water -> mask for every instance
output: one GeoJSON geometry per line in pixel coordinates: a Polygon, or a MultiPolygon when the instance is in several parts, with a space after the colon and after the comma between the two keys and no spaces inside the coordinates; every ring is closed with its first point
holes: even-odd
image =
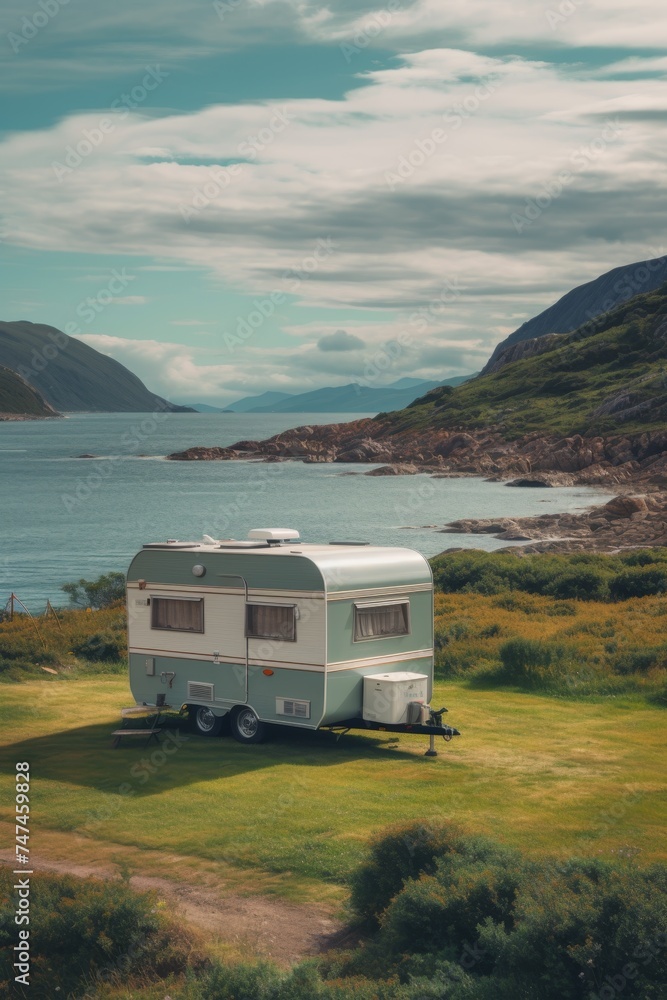
{"type": "Polygon", "coordinates": [[[293,527],[308,541],[359,539],[387,545],[409,545],[429,557],[452,545],[494,549],[504,544],[488,536],[444,535],[422,525],[442,525],[457,518],[515,516],[574,510],[607,498],[607,494],[579,487],[544,490],[507,489],[503,484],[474,479],[433,479],[428,476],[368,477],[359,474],[373,465],[234,462],[167,462],[164,455],[196,445],[227,445],[241,439],[260,439],[297,425],[355,420],[351,414],[159,414],[75,414],[64,420],[0,423],[0,607],[13,589],[31,610],[42,610],[47,597],[54,603],[65,603],[60,584],[83,577],[90,579],[112,570],[124,570],[143,542],[173,538],[199,540],[204,532],[215,536],[244,538],[251,527],[293,527]],[[100,456],[91,461],[75,457],[84,452],[100,456]]]}

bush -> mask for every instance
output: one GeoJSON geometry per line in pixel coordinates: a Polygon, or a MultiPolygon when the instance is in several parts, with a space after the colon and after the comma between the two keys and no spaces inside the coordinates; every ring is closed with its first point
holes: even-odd
{"type": "MultiPolygon", "coordinates": [[[[422,997],[445,996],[454,1000],[577,1000],[608,995],[600,992],[609,979],[623,996],[635,1000],[663,1000],[667,971],[667,868],[657,864],[641,870],[628,862],[573,859],[564,862],[547,858],[533,860],[486,839],[460,835],[444,837],[445,853],[428,861],[428,870],[407,880],[385,909],[380,928],[371,943],[347,963],[358,970],[369,957],[387,978],[394,972],[425,987],[422,997]],[[441,976],[447,976],[447,989],[431,993],[441,976]],[[468,974],[455,979],[456,964],[468,974]]],[[[376,856],[383,856],[382,839],[373,846],[376,856]]],[[[419,836],[420,825],[415,823],[413,836],[419,836]]],[[[437,830],[431,830],[432,843],[437,840],[437,830]]],[[[409,839],[411,831],[406,826],[402,834],[409,839]]]]}
{"type": "MultiPolygon", "coordinates": [[[[135,971],[158,977],[184,971],[188,963],[196,965],[202,958],[192,953],[192,942],[182,930],[175,935],[163,919],[157,915],[153,895],[135,893],[123,882],[105,882],[89,879],[83,880],[61,875],[41,874],[31,876],[31,905],[30,944],[31,960],[30,995],[49,997],[77,992],[88,981],[122,979],[135,971]]],[[[0,994],[4,986],[8,996],[25,996],[23,988],[14,983],[13,948],[16,943],[14,876],[5,871],[0,877],[0,994]]]]}
{"type": "Polygon", "coordinates": [[[646,673],[650,670],[659,667],[663,668],[667,667],[667,646],[660,646],[637,649],[624,650],[613,659],[612,666],[616,673],[624,675],[639,673],[646,673]]]}
{"type": "Polygon", "coordinates": [[[633,598],[649,596],[657,596],[667,592],[667,566],[657,567],[647,567],[641,565],[618,574],[612,581],[610,587],[610,593],[613,600],[621,601],[633,598]]]}
{"type": "Polygon", "coordinates": [[[576,652],[563,644],[523,638],[514,638],[503,643],[499,651],[504,677],[507,681],[524,685],[538,685],[546,681],[557,679],[567,673],[569,664],[575,660],[576,652]]]}
{"type": "Polygon", "coordinates": [[[667,593],[667,552],[648,549],[616,556],[588,553],[519,555],[513,552],[503,551],[490,553],[473,550],[440,554],[431,560],[436,587],[446,593],[471,592],[487,595],[504,594],[503,599],[512,599],[512,592],[521,591],[528,594],[554,597],[562,600],[609,601],[667,593]]]}
{"type": "Polygon", "coordinates": [[[446,853],[455,834],[440,827],[434,828],[425,823],[400,825],[389,828],[371,842],[369,859],[353,874],[351,888],[351,900],[354,911],[365,921],[377,922],[392,898],[402,887],[407,880],[416,877],[419,873],[434,871],[436,858],[446,853]]]}
{"type": "Polygon", "coordinates": [[[573,599],[603,601],[609,597],[609,585],[606,575],[601,571],[589,568],[561,574],[545,586],[544,591],[547,595],[563,600],[573,599]]]}
{"type": "Polygon", "coordinates": [[[125,587],[126,579],[124,574],[119,572],[113,572],[100,576],[96,581],[89,581],[82,578],[77,582],[63,584],[61,588],[69,597],[71,604],[80,607],[90,607],[94,609],[100,609],[109,607],[116,603],[125,599],[125,587]]]}
{"type": "Polygon", "coordinates": [[[126,649],[126,644],[123,636],[111,633],[100,634],[96,633],[72,645],[72,652],[78,656],[94,662],[105,661],[117,661],[124,656],[126,649]]]}

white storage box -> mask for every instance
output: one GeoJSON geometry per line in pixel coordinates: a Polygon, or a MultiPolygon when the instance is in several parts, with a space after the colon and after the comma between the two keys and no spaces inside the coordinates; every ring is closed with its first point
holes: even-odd
{"type": "Polygon", "coordinates": [[[408,706],[410,702],[428,703],[428,679],[426,675],[408,672],[390,673],[364,675],[363,704],[363,720],[395,725],[408,723],[408,706]]]}

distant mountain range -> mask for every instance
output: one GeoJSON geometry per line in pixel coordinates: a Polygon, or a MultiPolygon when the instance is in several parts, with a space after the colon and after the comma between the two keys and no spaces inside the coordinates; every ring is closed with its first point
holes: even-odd
{"type": "MultiPolygon", "coordinates": [[[[354,383],[336,387],[327,387],[300,394],[290,394],[274,391],[265,392],[259,395],[245,397],[217,412],[266,413],[368,413],[386,412],[402,408],[431,389],[441,386],[456,386],[476,376],[472,374],[438,382],[409,377],[404,377],[386,387],[372,388],[354,383]]],[[[216,409],[205,404],[191,404],[192,408],[202,412],[210,412],[216,409]]]]}
{"type": "Polygon", "coordinates": [[[667,256],[615,268],[591,281],[576,287],[559,299],[556,303],[525,323],[496,347],[482,374],[487,374],[498,369],[504,364],[541,351],[536,345],[527,352],[514,347],[518,344],[550,334],[559,334],[572,332],[637,295],[649,293],[661,287],[667,280],[667,256]]]}
{"type": "MultiPolygon", "coordinates": [[[[150,392],[139,378],[118,362],[76,339],[50,326],[21,321],[17,322],[0,322],[0,364],[16,372],[54,408],[61,411],[130,412],[149,412],[159,409],[169,411],[189,411],[188,407],[178,406],[150,392]]],[[[9,394],[4,402],[0,396],[0,413],[10,401],[9,394]]]]}

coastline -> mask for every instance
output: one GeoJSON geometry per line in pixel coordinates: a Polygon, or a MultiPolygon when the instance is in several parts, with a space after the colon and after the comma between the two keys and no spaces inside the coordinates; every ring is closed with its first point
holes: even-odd
{"type": "Polygon", "coordinates": [[[667,545],[667,493],[650,493],[643,495],[620,495],[603,504],[593,506],[583,513],[548,513],[530,517],[486,519],[461,519],[449,523],[439,530],[444,534],[486,534],[507,542],[526,542],[512,550],[525,553],[589,551],[615,553],[627,549],[659,547],[667,545]]]}
{"type": "Polygon", "coordinates": [[[19,414],[0,412],[0,422],[20,422],[27,421],[50,420],[62,419],[63,415],[58,413],[41,415],[25,414],[19,414]]]}
{"type": "Polygon", "coordinates": [[[400,427],[378,418],[366,418],[346,424],[301,426],[261,441],[243,440],[227,447],[196,447],[167,455],[169,461],[233,461],[377,464],[361,474],[370,476],[427,474],[434,478],[481,478],[515,488],[542,489],[564,486],[602,487],[617,495],[581,514],[547,514],[530,517],[457,520],[438,529],[443,533],[486,534],[507,542],[526,542],[519,551],[589,551],[612,552],[627,548],[667,545],[667,431],[588,438],[579,435],[563,438],[532,434],[508,442],[495,428],[478,431],[429,429],[401,433],[400,427]]]}

